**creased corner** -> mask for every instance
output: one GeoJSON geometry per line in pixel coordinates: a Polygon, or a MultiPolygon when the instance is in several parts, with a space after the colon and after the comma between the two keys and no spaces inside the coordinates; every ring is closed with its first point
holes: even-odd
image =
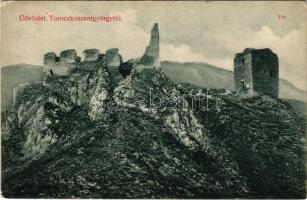
{"type": "Polygon", "coordinates": [[[13,1],[1,1],[0,4],[0,8],[2,8],[8,5],[9,4],[13,3],[13,1]]]}

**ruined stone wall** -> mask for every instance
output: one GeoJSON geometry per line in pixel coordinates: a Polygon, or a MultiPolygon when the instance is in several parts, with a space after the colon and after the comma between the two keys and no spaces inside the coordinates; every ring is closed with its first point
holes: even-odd
{"type": "Polygon", "coordinates": [[[118,53],[118,49],[116,48],[112,48],[114,49],[109,49],[107,50],[105,55],[106,61],[107,66],[110,67],[119,67],[122,63],[122,58],[120,54],[118,53]]]}
{"type": "Polygon", "coordinates": [[[77,54],[76,51],[72,49],[66,50],[61,52],[59,57],[53,52],[46,53],[44,57],[44,73],[49,76],[58,75],[62,76],[66,76],[73,70],[79,70],[92,71],[97,69],[98,65],[102,64],[107,66],[109,71],[116,82],[119,82],[123,77],[119,70],[119,66],[123,63],[122,57],[119,53],[117,48],[107,49],[106,54],[100,54],[100,51],[97,49],[87,49],[83,51],[84,58],[82,62],[81,59],[77,54]]]}
{"type": "Polygon", "coordinates": [[[155,23],[151,31],[151,35],[149,44],[146,48],[144,55],[141,58],[139,62],[140,66],[151,66],[157,68],[161,67],[160,66],[159,55],[159,33],[158,23],[155,23]]]}
{"type": "Polygon", "coordinates": [[[78,62],[80,62],[80,57],[78,56],[77,55],[76,51],[72,49],[70,49],[61,52],[59,57],[53,52],[46,53],[44,56],[44,62],[43,60],[44,66],[44,73],[47,75],[59,75],[64,76],[68,74],[71,69],[75,68],[78,62]]]}
{"type": "Polygon", "coordinates": [[[97,49],[87,49],[83,51],[84,58],[84,62],[96,61],[97,60],[100,53],[101,52],[97,49]]]}
{"type": "Polygon", "coordinates": [[[44,65],[48,65],[50,66],[55,65],[59,60],[59,56],[58,58],[54,52],[49,52],[45,54],[44,57],[44,62],[43,60],[44,65]]]}
{"type": "Polygon", "coordinates": [[[236,56],[234,60],[234,74],[235,84],[235,88],[237,92],[242,92],[247,94],[248,95],[253,95],[253,85],[252,66],[252,57],[250,53],[245,53],[247,54],[236,54],[236,56]]]}
{"type": "Polygon", "coordinates": [[[120,54],[118,54],[118,49],[110,49],[106,51],[107,55],[99,53],[101,52],[97,49],[87,49],[83,51],[84,58],[81,62],[81,57],[77,56],[77,52],[73,49],[69,49],[61,52],[59,57],[53,52],[46,53],[43,60],[44,66],[44,73],[47,75],[57,75],[64,76],[68,75],[71,70],[78,69],[90,71],[95,70],[98,64],[106,62],[109,67],[119,67],[122,63],[122,58],[120,54]],[[106,59],[107,56],[107,61],[106,59]]]}
{"type": "Polygon", "coordinates": [[[51,65],[44,66],[44,73],[47,75],[57,75],[64,76],[69,74],[70,70],[71,70],[76,67],[76,64],[74,63],[70,63],[64,64],[56,63],[56,64],[51,66],[51,65]]]}
{"type": "Polygon", "coordinates": [[[278,59],[277,55],[272,52],[271,50],[267,49],[262,49],[264,50],[259,50],[252,53],[253,78],[254,91],[259,95],[267,95],[276,98],[278,97],[279,71],[278,63],[278,59]]]}
{"type": "Polygon", "coordinates": [[[270,49],[257,49],[247,48],[241,53],[236,54],[234,61],[234,69],[235,87],[238,92],[243,92],[248,95],[254,96],[263,95],[267,95],[277,99],[278,95],[279,73],[278,59],[277,55],[273,53],[270,49]],[[245,88],[243,91],[242,84],[243,80],[245,88]]]}
{"type": "Polygon", "coordinates": [[[69,50],[62,51],[60,54],[60,63],[62,64],[71,63],[75,63],[75,62],[77,58],[77,54],[76,50],[72,49],[67,49],[69,50]]]}

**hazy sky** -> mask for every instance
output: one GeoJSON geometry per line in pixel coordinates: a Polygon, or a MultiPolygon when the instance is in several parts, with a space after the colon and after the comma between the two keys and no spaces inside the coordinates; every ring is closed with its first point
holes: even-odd
{"type": "Polygon", "coordinates": [[[235,53],[240,52],[246,47],[261,48],[270,48],[279,56],[280,66],[280,76],[290,81],[301,89],[305,89],[306,71],[306,5],[302,2],[264,2],[257,2],[64,2],[17,2],[9,3],[2,7],[1,26],[2,55],[1,66],[12,64],[23,63],[42,65],[43,54],[52,51],[58,53],[64,49],[76,49],[81,57],[83,49],[90,48],[97,48],[103,51],[109,48],[118,48],[124,59],[140,57],[148,44],[150,30],[154,22],[159,22],[161,43],[160,50],[161,60],[169,60],[182,62],[191,61],[206,62],[226,69],[233,70],[233,60],[235,53]],[[79,22],[47,22],[43,23],[18,21],[21,14],[28,15],[46,15],[51,14],[59,16],[93,16],[121,15],[122,21],[109,23],[79,22]],[[278,19],[278,15],[286,16],[286,19],[278,19]]]}

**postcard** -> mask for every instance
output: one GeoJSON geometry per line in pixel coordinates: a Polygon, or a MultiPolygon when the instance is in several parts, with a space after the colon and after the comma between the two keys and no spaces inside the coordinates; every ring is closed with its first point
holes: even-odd
{"type": "Polygon", "coordinates": [[[306,104],[306,3],[302,1],[281,2],[247,1],[79,1],[19,1],[1,3],[1,191],[3,198],[39,198],[152,199],[197,199],[261,198],[306,199],[306,104]]]}

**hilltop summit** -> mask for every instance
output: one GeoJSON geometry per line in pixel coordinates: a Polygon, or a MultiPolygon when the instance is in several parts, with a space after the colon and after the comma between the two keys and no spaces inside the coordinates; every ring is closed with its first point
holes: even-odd
{"type": "Polygon", "coordinates": [[[3,139],[3,183],[2,188],[4,197],[51,198],[225,198],[235,197],[248,198],[301,198],[305,197],[304,145],[302,141],[305,134],[305,119],[283,101],[264,96],[247,99],[240,99],[224,90],[213,90],[182,84],[174,84],[163,72],[152,69],[134,70],[127,77],[116,84],[106,65],[102,63],[90,71],[83,69],[75,70],[67,76],[49,76],[45,84],[28,84],[20,91],[13,111],[4,115],[6,120],[2,127],[6,133],[3,139]],[[201,107],[200,97],[204,97],[209,107],[201,107]]]}

